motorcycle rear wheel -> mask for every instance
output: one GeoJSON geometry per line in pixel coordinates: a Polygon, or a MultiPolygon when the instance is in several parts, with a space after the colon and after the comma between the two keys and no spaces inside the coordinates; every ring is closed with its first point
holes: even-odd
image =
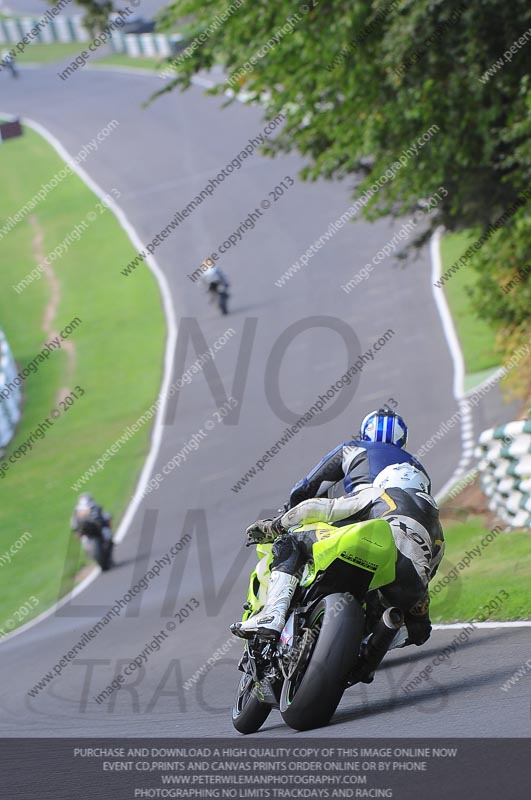
{"type": "Polygon", "coordinates": [[[94,557],[103,572],[109,570],[112,565],[112,557],[113,543],[104,541],[104,540],[100,538],[95,540],[94,545],[94,557]]]}
{"type": "Polygon", "coordinates": [[[272,709],[270,705],[261,701],[251,675],[245,672],[241,677],[232,711],[232,721],[236,730],[243,734],[249,734],[258,731],[269,715],[272,709]]]}
{"type": "Polygon", "coordinates": [[[222,314],[224,315],[228,314],[228,293],[221,291],[218,296],[219,306],[222,314]]]}
{"type": "Polygon", "coordinates": [[[312,610],[306,627],[308,631],[296,666],[284,681],[281,692],[280,709],[284,722],[292,728],[301,731],[326,725],[332,717],[342,697],[359,651],[364,631],[364,612],[357,600],[350,595],[337,593],[324,597],[312,610]]]}

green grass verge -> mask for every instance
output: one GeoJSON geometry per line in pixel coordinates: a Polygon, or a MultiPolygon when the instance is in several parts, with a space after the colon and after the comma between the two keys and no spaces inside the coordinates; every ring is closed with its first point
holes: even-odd
{"type": "MultiPolygon", "coordinates": [[[[474,284],[477,275],[471,267],[466,265],[452,276],[445,285],[446,294],[457,331],[464,357],[466,373],[472,378],[471,385],[477,385],[481,380],[476,374],[499,365],[499,358],[495,353],[495,333],[487,323],[480,319],[472,308],[466,289],[474,284]]],[[[466,250],[475,239],[474,235],[467,231],[445,235],[441,242],[442,272],[449,268],[466,250]]]]}
{"type": "Polygon", "coordinates": [[[36,44],[26,47],[24,51],[16,56],[15,63],[49,63],[62,60],[68,57],[74,57],[83,51],[85,45],[81,42],[75,43],[66,43],[36,44]]]}
{"type": "Polygon", "coordinates": [[[531,560],[529,556],[531,541],[530,533],[521,531],[501,532],[486,546],[481,546],[481,541],[490,533],[481,516],[469,518],[466,522],[445,525],[446,552],[438,571],[430,585],[432,622],[472,621],[481,618],[492,620],[513,620],[529,618],[529,585],[531,578],[531,560]],[[475,554],[466,568],[454,570],[466,555],[467,551],[471,554],[479,546],[481,554],[475,554]],[[488,611],[489,602],[493,605],[497,594],[503,598],[498,607],[488,611]]]}
{"type": "Polygon", "coordinates": [[[101,58],[93,62],[93,66],[121,66],[153,70],[156,71],[161,63],[161,59],[150,57],[131,57],[125,54],[121,54],[115,53],[101,58]]]}
{"type": "MultiPolygon", "coordinates": [[[[23,621],[42,612],[72,585],[83,558],[78,547],[70,547],[69,519],[77,494],[70,487],[93,463],[155,400],[161,381],[165,332],[165,322],[157,283],[149,270],[141,270],[129,281],[120,274],[120,268],[134,257],[134,249],[114,217],[76,175],[68,175],[31,212],[44,232],[43,252],[48,255],[84,219],[88,228],[53,265],[61,290],[54,327],[59,331],[78,316],[82,321],[69,340],[75,349],[75,368],[70,374],[66,350],[57,350],[24,382],[25,404],[22,424],[7,453],[17,448],[54,409],[59,389],[79,385],[86,391],[55,423],[26,456],[11,466],[0,484],[0,556],[27,530],[32,536],[7,566],[0,565],[0,628],[33,595],[40,603],[23,621]]],[[[42,328],[45,309],[50,300],[50,283],[42,276],[18,295],[12,288],[36,266],[33,229],[27,217],[1,239],[2,265],[0,272],[0,323],[22,368],[40,352],[47,337],[42,328]]],[[[1,190],[0,195],[0,227],[65,165],[52,148],[36,134],[28,129],[23,137],[5,142],[0,149],[1,190]]],[[[130,498],[149,445],[150,430],[148,424],[128,442],[86,486],[114,516],[117,523],[130,498]]]]}
{"type": "Polygon", "coordinates": [[[464,388],[465,392],[473,389],[494,375],[497,371],[497,367],[491,368],[477,372],[465,375],[464,382],[464,388]]]}

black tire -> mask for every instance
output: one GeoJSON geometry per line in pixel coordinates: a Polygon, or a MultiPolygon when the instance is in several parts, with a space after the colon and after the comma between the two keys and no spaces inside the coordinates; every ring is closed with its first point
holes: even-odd
{"type": "Polygon", "coordinates": [[[219,295],[219,307],[223,315],[229,314],[228,313],[228,294],[225,292],[220,292],[219,295]]]}
{"type": "Polygon", "coordinates": [[[363,636],[365,619],[363,610],[357,600],[350,595],[337,593],[324,597],[314,608],[309,616],[308,627],[315,635],[311,636],[299,664],[289,679],[285,679],[280,697],[280,711],[285,723],[294,729],[302,731],[326,725],[332,717],[346,688],[347,681],[356,660],[363,636]]]}
{"type": "Polygon", "coordinates": [[[94,539],[94,557],[103,572],[109,570],[112,564],[112,557],[113,543],[106,542],[100,538],[94,539]]]}
{"type": "Polygon", "coordinates": [[[232,711],[232,721],[236,730],[243,734],[249,734],[258,731],[269,715],[272,709],[270,705],[261,701],[259,698],[251,676],[245,672],[241,677],[232,711]]]}
{"type": "Polygon", "coordinates": [[[106,571],[110,569],[113,565],[113,555],[114,543],[111,541],[105,543],[104,548],[104,559],[102,565],[102,571],[106,571]]]}

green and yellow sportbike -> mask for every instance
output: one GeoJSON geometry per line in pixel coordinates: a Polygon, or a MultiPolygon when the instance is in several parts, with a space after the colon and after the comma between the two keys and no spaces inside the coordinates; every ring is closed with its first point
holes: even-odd
{"type": "MultiPolygon", "coordinates": [[[[279,709],[285,723],[295,730],[305,730],[327,724],[332,717],[346,688],[360,681],[371,682],[373,673],[392,643],[396,646],[398,638],[404,639],[403,616],[399,609],[380,606],[374,615],[376,590],[394,580],[397,551],[389,523],[379,519],[339,527],[323,523],[300,526],[291,531],[312,531],[317,539],[313,546],[313,557],[306,565],[286,617],[286,623],[278,641],[256,635],[247,641],[238,668],[243,671],[232,712],[233,725],[241,734],[255,733],[263,724],[273,708],[279,709]]],[[[256,613],[264,606],[272,555],[272,544],[258,544],[256,548],[259,561],[251,575],[243,620],[256,613]]]]}

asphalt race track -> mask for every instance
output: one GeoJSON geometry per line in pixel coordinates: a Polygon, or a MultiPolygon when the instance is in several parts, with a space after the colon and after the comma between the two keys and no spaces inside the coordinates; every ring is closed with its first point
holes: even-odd
{"type": "MultiPolygon", "coordinates": [[[[429,251],[404,266],[387,259],[349,295],[340,288],[389,241],[401,222],[349,223],[281,289],[273,283],[350,206],[349,185],[334,183],[303,184],[296,177],[302,163],[296,156],[270,160],[253,153],[156,251],[156,259],[167,277],[181,334],[197,323],[209,346],[231,326],[235,332],[215,357],[219,378],[200,373],[181,391],[168,419],[154,473],[158,472],[217,411],[221,389],[239,399],[237,415],[214,425],[198,448],[144,500],[117,552],[118,568],[96,580],[66,609],[1,644],[1,736],[188,736],[233,735],[229,711],[238,677],[235,667],[242,644],[233,640],[218,664],[187,690],[183,685],[231,638],[227,626],[240,615],[253,555],[242,547],[244,527],[263,511],[278,508],[292,485],[331,447],[355,431],[363,414],[392,398],[410,424],[410,450],[419,448],[457,408],[452,392],[452,362],[431,291],[429,251]],[[238,494],[230,489],[281,436],[290,418],[300,416],[351,366],[351,355],[340,332],[351,327],[364,354],[389,329],[394,334],[364,367],[360,379],[327,405],[320,424],[306,427],[238,494]],[[232,279],[232,313],[223,319],[187,277],[287,176],[296,181],[219,262],[232,279]],[[27,694],[97,620],[188,532],[193,536],[158,577],[87,645],[83,653],[33,698],[27,694]],[[141,669],[105,703],[93,700],[162,629],[166,637],[141,669]],[[200,604],[180,625],[171,620],[194,597],[200,604]],[[279,397],[270,390],[278,379],[279,397]]],[[[237,103],[222,111],[220,98],[206,97],[199,88],[166,96],[144,111],[139,106],[160,83],[160,78],[84,68],[62,83],[52,67],[23,70],[20,81],[1,80],[1,110],[24,115],[42,124],[74,155],[114,118],[121,124],[84,163],[85,170],[107,192],[116,187],[121,193],[119,204],[145,244],[265,127],[258,111],[237,103]]],[[[430,676],[408,692],[403,688],[461,633],[453,628],[435,632],[427,646],[392,653],[372,685],[347,691],[328,732],[335,736],[528,736],[531,713],[522,682],[505,694],[499,687],[528,657],[528,628],[477,629],[430,676]]],[[[425,458],[437,492],[451,476],[461,456],[460,429],[456,426],[425,458]]],[[[476,431],[512,416],[494,392],[475,417],[476,431]]],[[[275,711],[258,736],[293,736],[275,711]]],[[[196,357],[191,347],[184,363],[175,363],[174,381],[196,357]]],[[[126,265],[109,264],[110,271],[126,265]]],[[[80,462],[80,475],[89,465],[80,462]]]]}

